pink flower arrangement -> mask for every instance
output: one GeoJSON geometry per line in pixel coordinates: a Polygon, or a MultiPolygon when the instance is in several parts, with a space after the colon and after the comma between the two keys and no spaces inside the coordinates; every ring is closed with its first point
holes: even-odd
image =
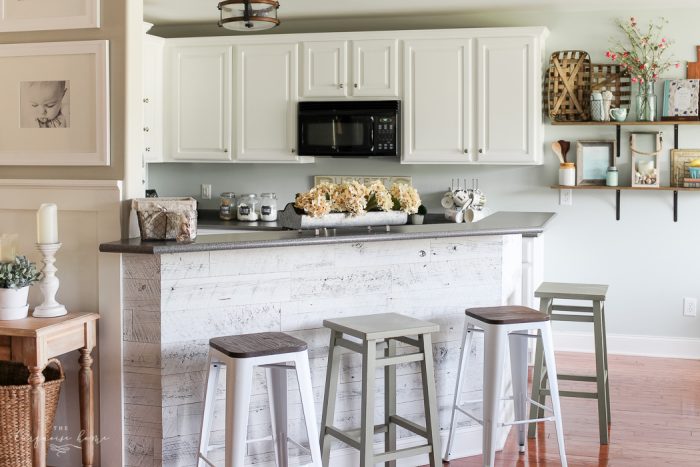
{"type": "Polygon", "coordinates": [[[667,50],[674,42],[663,36],[663,26],[669,22],[662,17],[658,23],[650,22],[645,32],[638,29],[636,17],[632,17],[626,21],[618,20],[617,24],[627,37],[629,44],[623,44],[621,40],[616,40],[612,48],[605,53],[606,57],[617,63],[630,74],[632,82],[642,84],[656,82],[660,75],[674,65],[679,69],[680,63],[674,61],[672,56],[665,56],[667,50]]]}

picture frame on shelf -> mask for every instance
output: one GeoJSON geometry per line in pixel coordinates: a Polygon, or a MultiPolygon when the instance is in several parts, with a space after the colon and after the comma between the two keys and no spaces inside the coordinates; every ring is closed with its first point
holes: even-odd
{"type": "Polygon", "coordinates": [[[670,185],[673,187],[685,187],[685,180],[690,178],[689,166],[692,161],[700,159],[700,149],[671,149],[670,168],[670,185]]]}
{"type": "Polygon", "coordinates": [[[649,132],[634,132],[630,133],[631,171],[631,187],[660,187],[660,169],[658,161],[662,150],[663,144],[662,132],[658,131],[653,131],[649,132]]]}
{"type": "Polygon", "coordinates": [[[689,121],[696,121],[700,119],[700,79],[672,79],[664,81],[664,87],[662,113],[662,120],[689,121]]]}
{"type": "Polygon", "coordinates": [[[600,141],[577,141],[576,162],[577,185],[586,185],[601,186],[605,185],[607,168],[613,165],[617,144],[615,140],[602,140],[600,141]]]}
{"type": "Polygon", "coordinates": [[[0,44],[0,102],[6,103],[0,116],[0,165],[85,166],[110,166],[108,40],[87,41],[11,44],[0,44]]]}
{"type": "Polygon", "coordinates": [[[0,32],[8,32],[96,28],[100,27],[100,0],[0,0],[0,32]]]}

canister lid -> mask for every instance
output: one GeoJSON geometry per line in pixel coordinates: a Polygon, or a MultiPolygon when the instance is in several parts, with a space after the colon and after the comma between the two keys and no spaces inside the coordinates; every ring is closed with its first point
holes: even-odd
{"type": "Polygon", "coordinates": [[[575,168],[575,163],[571,162],[567,162],[563,163],[560,163],[560,168],[575,168]]]}

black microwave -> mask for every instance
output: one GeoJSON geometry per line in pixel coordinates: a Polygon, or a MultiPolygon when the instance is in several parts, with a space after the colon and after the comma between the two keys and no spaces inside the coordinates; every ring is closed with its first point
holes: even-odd
{"type": "Polygon", "coordinates": [[[313,156],[351,157],[382,156],[400,156],[400,101],[348,101],[300,102],[298,109],[298,155],[313,156]]]}

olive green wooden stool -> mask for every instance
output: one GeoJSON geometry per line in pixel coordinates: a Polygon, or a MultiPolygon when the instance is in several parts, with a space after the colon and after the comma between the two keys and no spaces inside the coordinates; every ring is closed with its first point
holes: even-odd
{"type": "MultiPolygon", "coordinates": [[[[596,383],[596,392],[570,391],[558,390],[561,397],[597,398],[598,404],[599,434],[600,444],[608,445],[608,427],[611,422],[606,333],[604,303],[608,289],[608,285],[543,282],[535,292],[535,297],[540,298],[540,311],[549,314],[552,321],[586,322],[593,323],[595,346],[596,374],[592,376],[558,374],[556,379],[596,383]],[[592,306],[583,306],[563,304],[555,304],[553,300],[565,300],[591,301],[592,306]],[[567,313],[554,313],[560,311],[567,313]]],[[[543,359],[543,347],[539,338],[536,350],[532,389],[532,400],[544,405],[545,397],[551,393],[547,387],[547,371],[543,359]]],[[[542,409],[532,406],[530,419],[543,416],[542,409]]],[[[535,424],[530,424],[527,435],[531,438],[535,437],[535,424]]]]}
{"type": "Polygon", "coordinates": [[[439,325],[394,313],[387,313],[326,320],[322,324],[331,330],[323,412],[321,421],[320,440],[323,467],[329,467],[331,437],[360,450],[360,467],[370,467],[383,462],[388,467],[394,467],[397,459],[428,453],[431,467],[441,466],[439,425],[431,337],[431,333],[439,331],[439,325]],[[349,351],[356,352],[362,355],[362,376],[361,425],[359,429],[344,431],[333,426],[341,354],[349,351]],[[423,427],[396,414],[396,364],[420,362],[426,423],[423,427]],[[383,424],[374,426],[375,392],[376,379],[375,368],[384,368],[385,389],[384,393],[385,419],[383,424]],[[427,444],[401,449],[396,449],[396,425],[427,439],[427,444]],[[375,454],[373,450],[373,437],[379,433],[384,433],[385,452],[375,454]],[[396,342],[416,347],[418,352],[396,355],[396,342]],[[382,352],[377,349],[378,345],[387,346],[382,352]]]}

